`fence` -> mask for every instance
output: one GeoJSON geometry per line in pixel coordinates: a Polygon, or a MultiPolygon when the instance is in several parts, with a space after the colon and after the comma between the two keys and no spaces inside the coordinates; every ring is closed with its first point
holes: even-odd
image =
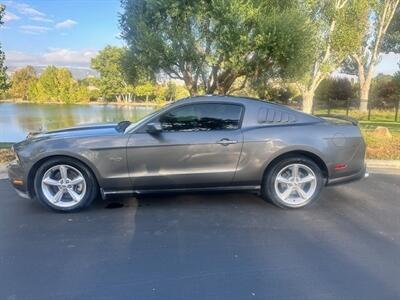
{"type": "Polygon", "coordinates": [[[393,101],[393,103],[387,104],[372,100],[369,101],[368,109],[368,113],[363,113],[359,111],[359,100],[355,99],[339,100],[334,100],[330,99],[323,101],[317,99],[314,101],[313,110],[312,109],[313,114],[340,114],[348,116],[354,117],[360,120],[369,120],[367,121],[376,120],[398,122],[400,121],[399,109],[400,103],[400,97],[397,101],[393,101]]]}

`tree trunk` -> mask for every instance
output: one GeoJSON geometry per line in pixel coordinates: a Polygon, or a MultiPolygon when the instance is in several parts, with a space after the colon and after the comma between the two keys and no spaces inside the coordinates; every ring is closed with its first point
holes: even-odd
{"type": "Polygon", "coordinates": [[[366,82],[362,85],[361,83],[360,86],[360,91],[359,89],[360,97],[360,104],[359,108],[361,112],[368,112],[369,91],[370,87],[370,83],[366,82]]]}
{"type": "Polygon", "coordinates": [[[314,96],[314,92],[313,90],[309,90],[302,93],[303,102],[303,106],[302,111],[306,113],[310,114],[312,113],[313,101],[314,96]]]}

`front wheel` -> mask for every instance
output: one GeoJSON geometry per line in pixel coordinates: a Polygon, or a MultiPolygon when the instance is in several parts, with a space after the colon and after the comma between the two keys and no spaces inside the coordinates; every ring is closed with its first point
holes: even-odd
{"type": "Polygon", "coordinates": [[[68,158],[62,158],[58,159],[51,159],[40,166],[36,172],[34,184],[36,194],[39,200],[48,207],[54,210],[66,212],[76,211],[88,206],[93,201],[97,194],[97,183],[89,169],[78,161],[68,158]]]}
{"type": "Polygon", "coordinates": [[[276,205],[283,208],[299,208],[307,206],[318,199],[323,185],[324,179],[320,168],[314,161],[306,157],[299,156],[297,157],[290,157],[284,158],[273,165],[269,170],[264,179],[262,190],[263,198],[269,200],[276,205]]]}

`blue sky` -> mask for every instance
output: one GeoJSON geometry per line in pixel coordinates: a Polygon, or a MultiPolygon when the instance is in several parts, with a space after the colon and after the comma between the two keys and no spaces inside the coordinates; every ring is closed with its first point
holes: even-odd
{"type": "MultiPolygon", "coordinates": [[[[5,0],[6,9],[5,24],[0,30],[0,40],[6,53],[6,62],[7,66],[42,65],[53,64],[59,66],[88,67],[91,59],[98,51],[108,44],[122,46],[124,42],[118,38],[119,32],[118,22],[120,7],[120,0],[5,0]]],[[[389,54],[383,56],[381,61],[377,68],[376,73],[392,74],[399,69],[400,55],[389,54]]]]}
{"type": "Polygon", "coordinates": [[[24,65],[28,63],[35,65],[43,65],[50,64],[72,66],[88,66],[91,58],[99,50],[108,44],[120,46],[124,44],[118,37],[119,32],[118,23],[120,4],[119,0],[29,0],[25,1],[5,0],[6,12],[4,28],[0,29],[0,40],[5,51],[8,65],[24,65]]]}

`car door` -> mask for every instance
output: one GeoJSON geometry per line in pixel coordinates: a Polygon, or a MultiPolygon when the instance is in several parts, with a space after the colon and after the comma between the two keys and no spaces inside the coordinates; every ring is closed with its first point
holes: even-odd
{"type": "Polygon", "coordinates": [[[243,138],[240,127],[245,108],[240,104],[223,103],[191,103],[173,107],[154,119],[148,121],[161,127],[159,132],[151,133],[147,131],[145,125],[130,136],[127,147],[127,155],[129,171],[134,189],[153,189],[207,187],[222,186],[231,184],[233,179],[242,148],[243,138]]]}

